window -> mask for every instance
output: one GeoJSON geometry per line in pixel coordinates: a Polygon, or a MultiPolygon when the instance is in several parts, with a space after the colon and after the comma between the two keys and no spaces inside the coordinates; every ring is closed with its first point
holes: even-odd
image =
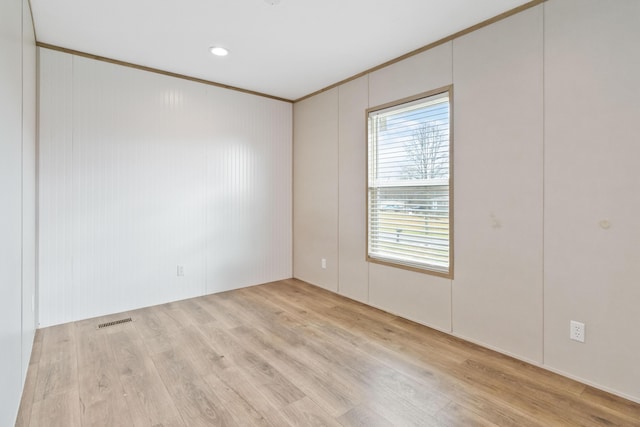
{"type": "Polygon", "coordinates": [[[368,242],[367,246],[368,260],[431,273],[452,278],[451,241],[451,227],[452,212],[450,208],[451,182],[450,93],[450,87],[406,100],[367,110],[368,122],[368,242]]]}

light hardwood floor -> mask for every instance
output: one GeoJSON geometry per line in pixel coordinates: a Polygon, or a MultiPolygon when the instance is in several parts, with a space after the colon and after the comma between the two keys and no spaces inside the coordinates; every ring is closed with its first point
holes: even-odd
{"type": "Polygon", "coordinates": [[[17,426],[216,426],[221,425],[326,426],[563,426],[640,425],[640,406],[541,369],[292,279],[39,330],[36,339],[18,419],[17,426]],[[130,316],[134,322],[98,329],[96,325],[130,316]]]}

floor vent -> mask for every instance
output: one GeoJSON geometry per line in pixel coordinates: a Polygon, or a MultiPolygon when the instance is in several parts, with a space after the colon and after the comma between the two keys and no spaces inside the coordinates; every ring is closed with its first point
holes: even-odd
{"type": "Polygon", "coordinates": [[[132,322],[132,319],[130,318],[124,318],[126,319],[122,319],[110,322],[104,323],[98,325],[98,329],[100,329],[125,323],[132,322]]]}

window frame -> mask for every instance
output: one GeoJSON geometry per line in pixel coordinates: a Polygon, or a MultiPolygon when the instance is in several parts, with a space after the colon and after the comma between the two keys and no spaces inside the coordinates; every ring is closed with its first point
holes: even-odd
{"type": "Polygon", "coordinates": [[[365,109],[365,190],[366,194],[365,203],[366,249],[365,253],[367,262],[408,270],[449,279],[454,279],[454,154],[454,128],[453,85],[449,85],[383,104],[365,109]],[[370,151],[369,142],[370,138],[369,131],[369,117],[370,113],[395,107],[399,107],[405,104],[435,96],[444,94],[448,94],[449,110],[449,181],[448,185],[449,203],[448,219],[449,223],[449,260],[448,271],[439,270],[428,266],[420,267],[404,264],[385,259],[370,256],[370,226],[369,222],[370,214],[370,190],[369,185],[370,163],[369,155],[370,151]]]}

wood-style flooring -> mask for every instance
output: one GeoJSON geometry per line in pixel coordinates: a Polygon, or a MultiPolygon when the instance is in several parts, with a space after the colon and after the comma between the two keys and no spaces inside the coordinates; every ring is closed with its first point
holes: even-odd
{"type": "Polygon", "coordinates": [[[292,279],[38,330],[18,419],[17,426],[265,426],[583,426],[640,425],[640,406],[544,370],[292,279]],[[134,321],[97,330],[98,324],[130,316],[134,321]]]}

